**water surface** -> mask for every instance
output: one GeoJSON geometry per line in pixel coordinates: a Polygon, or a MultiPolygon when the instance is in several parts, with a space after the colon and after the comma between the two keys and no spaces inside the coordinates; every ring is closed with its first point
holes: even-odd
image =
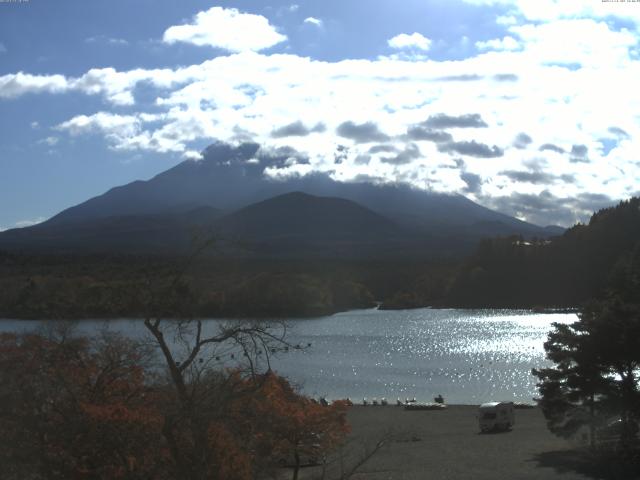
{"type": "MultiPolygon", "coordinates": [[[[422,401],[431,401],[435,395],[442,394],[447,402],[475,404],[492,400],[510,400],[530,402],[536,396],[535,379],[530,370],[548,365],[544,357],[543,345],[552,322],[569,323],[577,319],[576,314],[540,314],[527,311],[499,310],[417,309],[396,311],[360,310],[311,319],[296,319],[288,322],[288,341],[306,348],[280,353],[272,360],[273,368],[297,384],[306,394],[331,398],[349,397],[358,402],[363,398],[384,397],[393,401],[397,398],[415,397],[422,401]]],[[[99,321],[89,320],[78,323],[79,332],[91,333],[103,327],[137,337],[147,335],[141,320],[123,320],[99,321]]],[[[0,326],[1,331],[22,331],[36,329],[42,322],[2,320],[0,326]]],[[[207,320],[208,328],[214,327],[221,320],[207,320]]]]}

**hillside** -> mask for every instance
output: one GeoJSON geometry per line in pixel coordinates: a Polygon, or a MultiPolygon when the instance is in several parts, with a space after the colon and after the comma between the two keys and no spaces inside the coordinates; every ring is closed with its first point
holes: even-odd
{"type": "Polygon", "coordinates": [[[640,198],[632,198],[614,207],[601,210],[593,214],[587,225],[576,225],[557,238],[534,242],[515,237],[500,238],[483,241],[472,256],[465,263],[456,279],[448,296],[447,304],[468,307],[530,307],[541,306],[576,307],[591,298],[602,296],[608,288],[615,286],[618,291],[632,288],[640,272],[640,198]]]}

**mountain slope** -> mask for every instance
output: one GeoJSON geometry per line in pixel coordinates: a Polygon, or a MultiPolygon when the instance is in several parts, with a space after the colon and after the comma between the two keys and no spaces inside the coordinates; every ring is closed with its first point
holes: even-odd
{"type": "Polygon", "coordinates": [[[481,237],[517,234],[528,236],[546,237],[558,232],[530,224],[478,205],[462,196],[431,193],[402,184],[344,183],[321,173],[273,180],[264,174],[268,167],[287,165],[293,152],[263,152],[258,145],[249,143],[235,147],[217,142],[204,150],[202,161],[185,161],[147,181],[138,181],[118,187],[66,210],[37,226],[0,233],[0,248],[10,249],[45,250],[138,251],[181,253],[190,246],[194,227],[207,227],[222,212],[238,212],[219,222],[218,229],[227,234],[246,235],[269,245],[268,249],[285,250],[285,243],[277,249],[276,238],[282,243],[288,235],[289,247],[295,236],[293,231],[305,222],[307,233],[296,240],[299,244],[319,245],[319,239],[348,240],[348,229],[358,225],[355,218],[364,223],[357,239],[352,230],[350,242],[371,237],[366,243],[382,242],[379,251],[388,252],[412,244],[417,252],[428,248],[431,256],[458,255],[469,252],[481,237]],[[291,192],[301,192],[324,200],[313,200],[316,210],[304,210],[305,198],[298,193],[299,203],[286,196],[279,202],[289,203],[287,216],[277,216],[277,203],[267,203],[270,215],[275,215],[273,222],[262,221],[260,215],[251,212],[260,211],[259,203],[291,192]],[[340,211],[347,203],[330,207],[328,197],[351,203],[345,212],[340,211]],[[374,225],[384,225],[395,234],[395,240],[382,234],[374,225]],[[340,220],[347,210],[356,216],[348,220],[340,220]],[[269,224],[272,231],[271,238],[263,237],[269,224]],[[255,206],[242,214],[238,211],[250,205],[255,206]],[[210,212],[198,218],[197,211],[210,212]],[[324,215],[323,208],[332,213],[324,215]],[[354,204],[360,209],[357,216],[354,204]]]}
{"type": "MultiPolygon", "coordinates": [[[[298,191],[317,196],[345,198],[402,223],[427,230],[434,228],[464,227],[473,231],[475,223],[492,222],[500,229],[527,235],[547,236],[544,229],[483,207],[459,195],[436,194],[404,185],[376,185],[364,182],[358,183],[338,182],[325,175],[315,174],[278,180],[269,179],[263,174],[266,168],[286,162],[290,153],[266,155],[260,153],[258,145],[248,143],[235,148],[221,142],[206,148],[202,161],[185,161],[147,181],[138,181],[112,189],[103,194],[62,212],[50,219],[51,223],[66,222],[98,217],[178,212],[204,205],[230,211],[288,192],[298,191]]],[[[492,233],[481,227],[482,234],[492,233]]]]}
{"type": "Polygon", "coordinates": [[[523,242],[516,239],[493,239],[483,241],[461,270],[449,294],[449,303],[456,306],[475,307],[534,307],[538,305],[566,307],[575,307],[590,299],[602,296],[608,288],[614,287],[619,292],[633,290],[632,296],[637,297],[640,290],[640,198],[632,198],[614,207],[601,210],[592,216],[588,225],[576,225],[551,241],[535,242],[523,242]]]}
{"type": "Polygon", "coordinates": [[[169,253],[187,252],[202,230],[212,224],[222,214],[219,210],[209,207],[201,207],[179,214],[164,214],[130,215],[90,218],[76,221],[48,222],[25,228],[9,230],[0,234],[0,248],[32,252],[80,253],[88,252],[115,253],[123,252],[132,253],[169,253]]]}

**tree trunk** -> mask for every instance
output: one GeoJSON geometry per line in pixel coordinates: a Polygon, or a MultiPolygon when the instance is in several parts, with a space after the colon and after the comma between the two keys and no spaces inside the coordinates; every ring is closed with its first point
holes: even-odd
{"type": "Polygon", "coordinates": [[[590,399],[589,411],[590,415],[589,433],[590,441],[589,439],[591,449],[595,449],[595,420],[594,403],[595,399],[594,398],[594,394],[591,394],[590,399]]]}
{"type": "Polygon", "coordinates": [[[295,461],[293,475],[293,480],[298,480],[298,476],[300,467],[300,457],[298,452],[297,449],[294,453],[294,457],[295,461]]]}

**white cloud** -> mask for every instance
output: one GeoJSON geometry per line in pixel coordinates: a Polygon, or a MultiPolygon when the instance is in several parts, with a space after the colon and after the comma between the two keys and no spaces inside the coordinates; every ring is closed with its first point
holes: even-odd
{"type": "Polygon", "coordinates": [[[291,4],[289,7],[289,11],[292,12],[294,12],[298,10],[299,9],[299,5],[297,4],[291,4]]]}
{"type": "Polygon", "coordinates": [[[509,10],[510,15],[498,17],[498,20],[520,16],[528,20],[539,21],[549,21],[561,19],[579,19],[583,18],[604,19],[608,17],[614,17],[625,20],[630,20],[640,24],[640,11],[636,2],[632,1],[574,0],[462,0],[467,3],[477,5],[503,6],[509,10]]]}
{"type": "Polygon", "coordinates": [[[398,49],[412,48],[424,51],[429,51],[431,44],[431,40],[419,33],[415,32],[410,35],[404,33],[395,36],[388,40],[388,44],[391,48],[398,49]]]}
{"type": "Polygon", "coordinates": [[[203,157],[201,152],[194,150],[187,150],[182,154],[182,158],[186,160],[193,160],[195,161],[202,160],[203,157]]]}
{"type": "Polygon", "coordinates": [[[252,51],[258,51],[268,48],[285,41],[287,37],[281,34],[269,23],[268,19],[260,15],[242,13],[233,8],[227,9],[220,7],[213,7],[206,11],[200,12],[193,18],[193,23],[170,27],[164,32],[163,41],[170,44],[178,42],[190,43],[199,46],[208,46],[220,48],[233,52],[252,51]]]}
{"type": "Polygon", "coordinates": [[[495,39],[484,41],[479,41],[475,43],[476,47],[480,50],[512,51],[520,49],[520,43],[511,36],[506,36],[501,39],[495,39]]]}
{"type": "Polygon", "coordinates": [[[62,75],[33,75],[20,72],[13,74],[7,74],[0,77],[0,98],[15,98],[22,95],[30,93],[41,93],[45,92],[52,93],[60,93],[66,91],[69,87],[66,78],[62,75]]]}
{"type": "Polygon", "coordinates": [[[558,20],[551,23],[531,24],[510,27],[509,30],[520,38],[529,57],[539,62],[576,63],[601,69],[607,68],[613,64],[622,64],[630,62],[629,49],[638,44],[638,39],[635,34],[625,29],[619,31],[611,30],[606,23],[590,19],[577,19],[573,20],[558,20]]]}
{"type": "Polygon", "coordinates": [[[314,25],[318,27],[322,27],[323,25],[322,19],[321,21],[320,19],[313,17],[307,17],[306,19],[305,17],[304,23],[314,25]]]}
{"type": "Polygon", "coordinates": [[[9,97],[36,91],[55,93],[74,91],[100,96],[129,113],[120,115],[107,111],[72,117],[55,128],[71,135],[102,135],[111,149],[133,151],[174,152],[197,160],[197,149],[215,139],[234,142],[250,138],[270,147],[290,146],[308,154],[309,165],[290,164],[283,169],[274,167],[268,172],[276,177],[322,170],[343,181],[363,175],[389,181],[406,181],[420,187],[447,192],[459,192],[477,182],[469,197],[490,203],[488,199],[513,195],[551,195],[565,200],[589,192],[618,198],[636,190],[640,171],[637,154],[640,149],[640,95],[635,87],[640,74],[640,61],[630,53],[638,41],[638,34],[591,18],[567,18],[522,25],[504,21],[508,36],[476,43],[481,54],[453,62],[402,56],[430,46],[412,34],[397,40],[402,49],[396,57],[329,62],[287,54],[266,55],[247,50],[217,57],[195,65],[171,69],[117,71],[112,68],[92,69],[80,77],[13,75],[9,94],[0,89],[0,96],[9,97]],[[447,149],[429,140],[408,140],[407,128],[442,112],[450,117],[477,114],[489,128],[452,128],[447,131],[458,144],[447,149]],[[368,152],[372,145],[337,136],[336,127],[348,121],[361,126],[370,122],[380,139],[389,138],[383,150],[368,152]],[[324,124],[327,128],[308,136],[272,137],[273,129],[299,122],[304,125],[324,124]],[[147,110],[135,106],[135,88],[142,83],[156,89],[156,104],[147,110]],[[570,155],[539,147],[550,143],[569,152],[574,145],[585,145],[590,163],[574,163],[570,155]],[[605,156],[601,139],[611,137],[610,128],[614,126],[627,132],[605,156]],[[523,132],[534,140],[524,150],[513,146],[514,138],[523,132]],[[478,150],[491,153],[503,150],[503,156],[454,155],[455,150],[464,152],[478,150]],[[532,182],[531,178],[544,178],[545,168],[552,174],[548,183],[532,182]],[[334,161],[339,144],[343,146],[340,164],[334,161]],[[399,153],[412,152],[399,160],[399,153]]]}
{"type": "Polygon", "coordinates": [[[21,220],[16,222],[11,226],[5,227],[0,225],[0,233],[7,230],[17,228],[22,228],[32,226],[43,222],[48,219],[44,217],[36,217],[38,218],[21,220]]]}

